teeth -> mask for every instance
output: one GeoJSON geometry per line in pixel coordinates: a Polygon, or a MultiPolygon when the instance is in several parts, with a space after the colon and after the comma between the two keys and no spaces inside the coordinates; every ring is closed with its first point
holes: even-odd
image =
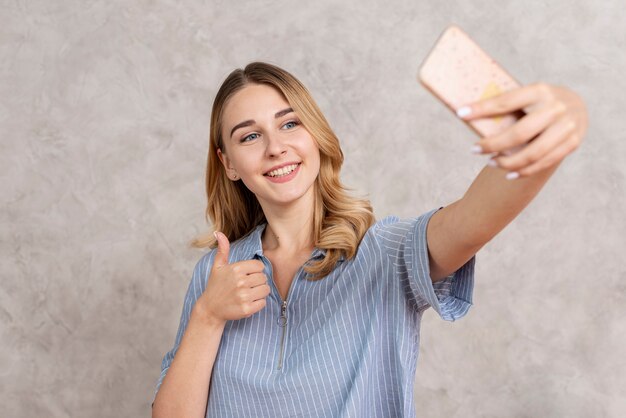
{"type": "Polygon", "coordinates": [[[299,164],[295,164],[287,166],[272,171],[268,173],[268,176],[274,177],[283,176],[291,173],[298,165],[299,164]]]}

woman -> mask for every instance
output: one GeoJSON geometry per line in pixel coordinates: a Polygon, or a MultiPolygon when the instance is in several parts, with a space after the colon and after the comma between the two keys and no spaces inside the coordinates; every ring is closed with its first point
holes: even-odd
{"type": "Polygon", "coordinates": [[[577,148],[586,129],[586,109],[578,96],[565,88],[541,84],[530,85],[469,106],[461,112],[467,120],[526,109],[529,114],[501,134],[480,140],[473,148],[482,154],[495,153],[491,166],[486,166],[460,200],[407,221],[391,217],[375,222],[369,202],[349,197],[338,178],[343,157],[338,140],[304,86],[288,72],[266,63],[251,63],[243,70],[234,70],[219,89],[212,110],[207,175],[208,215],[216,231],[213,237],[196,240],[196,245],[214,248],[197,263],[185,300],[183,312],[174,347],[164,358],[152,416],[218,417],[225,416],[397,417],[414,416],[413,385],[419,340],[420,319],[425,309],[432,306],[445,321],[463,317],[471,304],[475,253],[505,227],[532,200],[565,156],[577,148]],[[533,141],[516,154],[505,155],[506,150],[533,141]]]}

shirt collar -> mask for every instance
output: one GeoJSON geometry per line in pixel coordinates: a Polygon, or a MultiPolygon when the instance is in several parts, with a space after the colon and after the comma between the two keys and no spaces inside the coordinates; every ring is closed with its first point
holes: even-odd
{"type": "MultiPolygon", "coordinates": [[[[262,242],[261,238],[264,230],[267,224],[263,223],[255,227],[245,240],[250,246],[250,254],[247,255],[251,258],[263,256],[262,242]]],[[[311,258],[323,258],[326,254],[326,249],[315,248],[312,253],[311,258]]],[[[339,261],[344,261],[345,258],[342,254],[339,258],[339,261]]]]}

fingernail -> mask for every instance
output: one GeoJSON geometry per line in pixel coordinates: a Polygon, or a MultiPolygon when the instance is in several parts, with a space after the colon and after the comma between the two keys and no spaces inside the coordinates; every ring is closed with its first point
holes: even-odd
{"type": "Polygon", "coordinates": [[[472,146],[471,151],[471,152],[475,154],[479,154],[482,153],[483,150],[481,146],[476,144],[472,146]]]}
{"type": "Polygon", "coordinates": [[[218,240],[218,238],[217,231],[213,231],[215,232],[213,233],[216,240],[218,240]]]}
{"type": "Polygon", "coordinates": [[[507,173],[506,176],[505,176],[507,180],[513,180],[518,178],[519,177],[519,173],[517,172],[511,172],[507,173]]]}
{"type": "Polygon", "coordinates": [[[490,159],[487,164],[488,166],[493,167],[497,167],[498,165],[497,161],[493,160],[495,159],[490,159]]]}
{"type": "Polygon", "coordinates": [[[471,108],[468,106],[463,106],[456,111],[458,117],[462,118],[467,116],[471,114],[471,108]]]}

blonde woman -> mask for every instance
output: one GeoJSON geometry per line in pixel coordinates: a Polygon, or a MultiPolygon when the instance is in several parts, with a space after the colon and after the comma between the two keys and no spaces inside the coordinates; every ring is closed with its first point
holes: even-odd
{"type": "Polygon", "coordinates": [[[196,265],[185,300],[174,347],[165,356],[153,406],[153,417],[220,417],[385,417],[414,416],[413,386],[419,341],[420,320],[426,308],[433,307],[444,320],[455,320],[465,315],[471,304],[475,254],[500,231],[532,200],[562,160],[579,146],[586,129],[586,110],[580,98],[570,90],[545,84],[533,84],[469,106],[464,112],[467,119],[511,112],[523,108],[533,110],[504,133],[478,141],[479,153],[495,153],[492,165],[484,168],[462,198],[447,207],[434,209],[415,218],[375,220],[369,202],[349,196],[339,179],[343,156],[339,142],[305,87],[292,75],[276,66],[257,62],[232,72],[219,89],[212,110],[206,184],[208,199],[207,215],[216,233],[195,241],[196,246],[212,248],[196,265]],[[517,154],[506,156],[502,152],[537,138],[517,154]]]}

